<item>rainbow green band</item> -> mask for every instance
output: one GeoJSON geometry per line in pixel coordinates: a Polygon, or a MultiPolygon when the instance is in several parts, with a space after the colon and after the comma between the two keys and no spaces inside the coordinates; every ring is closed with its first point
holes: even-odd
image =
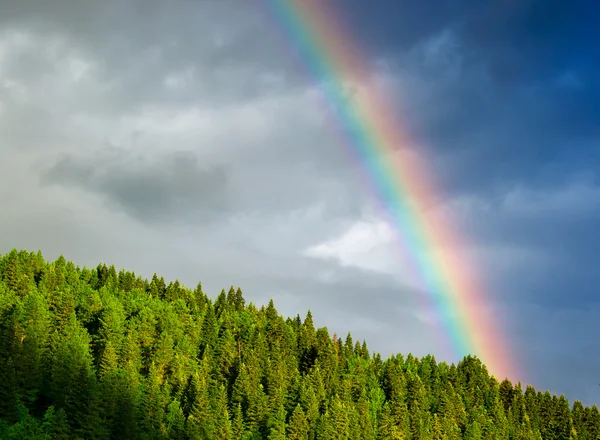
{"type": "Polygon", "coordinates": [[[436,313],[445,346],[457,360],[469,354],[477,355],[497,377],[510,377],[515,372],[503,336],[498,330],[484,290],[476,281],[473,268],[468,266],[458,254],[466,245],[466,240],[455,233],[449,222],[438,216],[426,216],[426,209],[440,199],[440,193],[433,190],[433,182],[420,158],[415,154],[399,156],[398,151],[407,144],[397,117],[398,113],[376,89],[368,86],[372,70],[348,31],[343,30],[339,19],[327,6],[328,0],[260,0],[266,14],[283,36],[290,48],[299,53],[302,66],[315,82],[328,85],[323,88],[326,105],[331,112],[348,153],[359,165],[378,202],[383,206],[396,230],[403,251],[411,255],[415,269],[427,294],[426,304],[436,313]],[[349,79],[367,83],[368,93],[357,93],[349,100],[344,84],[349,79]]]}

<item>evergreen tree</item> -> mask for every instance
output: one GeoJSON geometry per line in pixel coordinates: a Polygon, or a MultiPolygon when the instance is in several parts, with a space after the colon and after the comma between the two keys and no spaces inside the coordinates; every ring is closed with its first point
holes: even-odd
{"type": "Polygon", "coordinates": [[[287,438],[290,440],[307,440],[309,431],[309,423],[300,405],[297,405],[291,417],[287,430],[287,438]]]}
{"type": "Polygon", "coordinates": [[[203,374],[196,373],[192,379],[192,389],[193,401],[186,425],[186,435],[193,440],[209,439],[214,438],[214,431],[213,417],[211,409],[207,379],[203,374]]]}
{"type": "Polygon", "coordinates": [[[238,403],[235,408],[233,415],[232,428],[232,440],[243,440],[244,436],[244,431],[243,414],[241,404],[238,403]]]}
{"type": "Polygon", "coordinates": [[[268,440],[286,440],[286,413],[283,404],[279,404],[277,408],[272,415],[269,421],[269,433],[268,440]]]}
{"type": "Polygon", "coordinates": [[[43,418],[43,424],[42,426],[45,433],[53,440],[70,440],[72,437],[70,428],[65,411],[62,408],[57,410],[51,404],[46,411],[43,418]]]}
{"type": "Polygon", "coordinates": [[[167,430],[168,438],[175,440],[181,439],[185,439],[185,417],[181,408],[180,402],[174,398],[167,408],[167,430]]]}
{"type": "Polygon", "coordinates": [[[232,427],[227,406],[227,394],[224,386],[220,385],[216,391],[212,411],[212,423],[214,427],[214,440],[229,440],[232,435],[232,427]]]}

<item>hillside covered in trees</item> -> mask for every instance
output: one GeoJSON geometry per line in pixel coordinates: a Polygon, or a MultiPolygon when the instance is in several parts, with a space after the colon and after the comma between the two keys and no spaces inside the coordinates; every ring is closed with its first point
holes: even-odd
{"type": "Polygon", "coordinates": [[[92,269],[78,267],[62,257],[47,263],[40,254],[14,250],[0,258],[0,439],[289,439],[293,440],[316,439],[557,439],[600,439],[600,414],[597,407],[585,407],[577,401],[571,406],[565,398],[491,377],[478,358],[468,357],[455,366],[436,362],[433,356],[419,358],[398,355],[385,359],[369,352],[365,343],[354,342],[349,334],[342,340],[323,328],[315,329],[310,311],[304,317],[282,318],[272,302],[262,308],[245,302],[241,290],[232,288],[211,301],[199,285],[193,290],[155,275],[149,280],[104,264],[92,269]]]}

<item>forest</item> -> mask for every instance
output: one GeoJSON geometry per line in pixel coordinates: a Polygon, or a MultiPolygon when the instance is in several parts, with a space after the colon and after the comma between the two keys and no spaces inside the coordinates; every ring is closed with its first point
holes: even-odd
{"type": "Polygon", "coordinates": [[[93,268],[80,267],[61,256],[54,262],[45,261],[41,253],[15,249],[0,257],[0,439],[144,439],[248,439],[289,440],[344,439],[380,440],[385,439],[502,439],[585,440],[600,439],[600,413],[595,405],[591,407],[520,384],[494,378],[478,358],[468,355],[456,365],[438,361],[432,356],[395,355],[384,359],[380,354],[370,352],[365,342],[354,341],[349,333],[343,339],[323,328],[316,328],[309,308],[296,317],[281,317],[272,301],[262,307],[245,301],[240,288],[221,291],[214,299],[205,294],[200,283],[193,289],[155,274],[150,280],[105,263],[93,268]]]}

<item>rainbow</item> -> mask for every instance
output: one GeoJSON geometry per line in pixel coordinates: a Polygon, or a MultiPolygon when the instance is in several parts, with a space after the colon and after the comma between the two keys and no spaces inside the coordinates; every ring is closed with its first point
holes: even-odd
{"type": "Polygon", "coordinates": [[[296,52],[303,69],[307,70],[312,80],[323,86],[323,96],[351,158],[357,162],[377,200],[393,225],[403,248],[410,253],[414,266],[428,296],[427,302],[441,322],[441,333],[454,356],[461,358],[469,354],[477,356],[496,377],[511,377],[514,373],[505,338],[500,332],[486,300],[487,294],[457,252],[468,242],[453,229],[448,219],[426,215],[426,208],[435,205],[441,193],[436,191],[423,160],[416,155],[399,157],[398,150],[408,145],[397,120],[398,113],[382,94],[371,88],[367,93],[358,93],[348,100],[345,82],[348,78],[368,82],[372,71],[363,52],[342,27],[340,17],[328,9],[327,0],[261,0],[262,11],[283,36],[292,51],[296,52]],[[435,249],[453,250],[450,252],[434,252],[435,249]]]}

